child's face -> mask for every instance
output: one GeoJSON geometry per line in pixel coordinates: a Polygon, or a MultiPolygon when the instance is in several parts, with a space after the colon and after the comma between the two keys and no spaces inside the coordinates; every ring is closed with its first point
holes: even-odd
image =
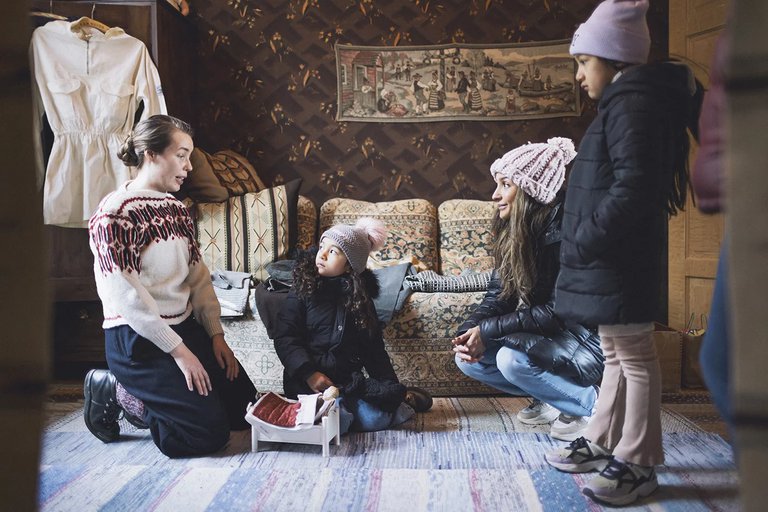
{"type": "Polygon", "coordinates": [[[339,247],[334,244],[327,238],[323,238],[320,242],[315,261],[319,275],[325,277],[334,277],[342,275],[349,270],[348,260],[339,247]]]}
{"type": "Polygon", "coordinates": [[[578,67],[575,78],[580,85],[587,93],[591,99],[596,100],[602,96],[605,87],[610,84],[617,72],[617,71],[609,66],[601,59],[597,57],[589,55],[576,55],[575,57],[578,67]]]}
{"type": "Polygon", "coordinates": [[[509,219],[511,215],[513,201],[519,188],[508,178],[499,173],[495,175],[496,186],[491,199],[496,202],[497,208],[499,213],[499,217],[503,220],[509,219]]]}

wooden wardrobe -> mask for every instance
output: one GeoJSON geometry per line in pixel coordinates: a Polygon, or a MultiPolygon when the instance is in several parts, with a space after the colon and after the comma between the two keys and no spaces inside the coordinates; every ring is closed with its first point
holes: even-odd
{"type": "MultiPolygon", "coordinates": [[[[146,44],[159,73],[169,113],[195,125],[195,97],[194,60],[196,53],[196,37],[194,25],[165,0],[103,0],[95,1],[69,0],[30,0],[30,6],[33,11],[52,14],[74,20],[86,15],[110,27],[118,26],[146,44]]],[[[52,304],[53,372],[57,378],[79,378],[90,366],[105,366],[101,308],[93,276],[93,257],[89,249],[86,229],[45,226],[49,267],[49,287],[52,304]]],[[[34,16],[35,22],[45,21],[44,17],[34,16]]]]}

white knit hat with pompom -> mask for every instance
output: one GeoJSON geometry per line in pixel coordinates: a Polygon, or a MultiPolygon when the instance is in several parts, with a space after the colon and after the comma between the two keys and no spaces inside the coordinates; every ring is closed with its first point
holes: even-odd
{"type": "Polygon", "coordinates": [[[554,200],[565,179],[565,166],[575,158],[576,154],[575,148],[571,139],[560,137],[549,138],[546,143],[529,143],[509,151],[491,165],[490,172],[495,177],[498,173],[511,180],[520,188],[537,201],[544,204],[549,204],[554,200]]]}
{"type": "Polygon", "coordinates": [[[328,238],[339,247],[346,257],[355,273],[359,273],[365,270],[368,256],[371,252],[380,250],[384,246],[384,242],[387,236],[387,230],[382,222],[373,218],[364,217],[357,220],[354,226],[346,225],[336,225],[324,232],[320,239],[328,238]]]}

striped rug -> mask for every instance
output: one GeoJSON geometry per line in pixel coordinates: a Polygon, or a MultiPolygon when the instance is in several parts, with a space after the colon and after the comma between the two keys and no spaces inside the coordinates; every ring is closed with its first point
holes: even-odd
{"type": "MultiPolygon", "coordinates": [[[[41,511],[133,510],[214,511],[262,510],[267,511],[431,511],[602,510],[581,494],[580,488],[591,475],[569,475],[550,469],[543,461],[544,453],[562,444],[549,438],[544,427],[526,427],[513,417],[526,402],[518,398],[437,398],[432,410],[396,430],[344,436],[340,447],[332,446],[330,458],[323,458],[317,446],[261,443],[259,452],[251,454],[249,432],[233,433],[227,448],[215,456],[173,461],[160,454],[145,431],[137,431],[123,422],[121,442],[104,445],[86,431],[80,410],[53,419],[44,435],[39,497],[41,511]]],[[[666,465],[658,469],[662,488],[651,498],[628,510],[701,511],[738,509],[737,478],[729,445],[718,435],[705,433],[679,415],[665,411],[663,418],[666,465]]]]}

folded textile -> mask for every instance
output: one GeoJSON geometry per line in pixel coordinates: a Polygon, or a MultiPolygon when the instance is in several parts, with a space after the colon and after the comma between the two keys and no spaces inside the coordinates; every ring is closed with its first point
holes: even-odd
{"type": "Polygon", "coordinates": [[[308,427],[318,422],[329,410],[334,403],[334,399],[324,400],[321,393],[306,395],[299,395],[298,400],[287,399],[270,391],[263,395],[250,410],[250,414],[264,422],[277,427],[290,428],[308,427]]]}
{"type": "Polygon", "coordinates": [[[244,272],[226,271],[214,270],[211,275],[214,291],[219,301],[221,308],[221,316],[226,317],[241,316],[245,314],[251,280],[251,274],[244,272]]]}
{"type": "Polygon", "coordinates": [[[443,276],[434,271],[423,271],[415,275],[406,276],[404,286],[409,288],[413,291],[422,292],[460,292],[483,291],[487,290],[491,277],[492,271],[488,271],[477,273],[470,273],[459,276],[443,276]]]}

